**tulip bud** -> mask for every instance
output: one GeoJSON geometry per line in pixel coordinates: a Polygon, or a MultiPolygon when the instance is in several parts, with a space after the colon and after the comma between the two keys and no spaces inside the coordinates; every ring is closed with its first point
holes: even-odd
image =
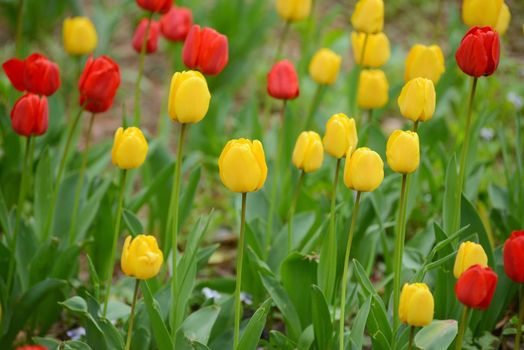
{"type": "Polygon", "coordinates": [[[47,98],[44,96],[40,97],[34,94],[28,93],[18,99],[14,105],[11,114],[11,122],[13,130],[18,134],[22,136],[41,135],[47,131],[48,125],[48,105],[47,98]]]}
{"type": "Polygon", "coordinates": [[[2,66],[7,76],[15,88],[20,91],[25,91],[36,94],[50,96],[59,88],[61,83],[59,69],[57,64],[49,60],[43,55],[36,53],[29,55],[25,60],[21,60],[14,58],[6,61],[2,66]]]}
{"type": "Polygon", "coordinates": [[[417,44],[412,47],[407,56],[405,64],[405,80],[407,81],[419,77],[426,78],[432,80],[434,84],[436,84],[445,70],[444,57],[439,45],[434,45],[428,46],[417,44]]]}
{"type": "Polygon", "coordinates": [[[277,99],[288,100],[294,99],[299,96],[299,85],[297,73],[292,63],[287,60],[283,60],[276,63],[268,74],[267,87],[268,94],[272,97],[277,99]]]}
{"type": "Polygon", "coordinates": [[[513,281],[517,283],[524,283],[524,231],[514,231],[504,245],[503,255],[504,257],[504,269],[507,276],[513,281]]]}
{"type": "Polygon", "coordinates": [[[146,139],[140,129],[136,127],[130,127],[125,130],[121,127],[116,130],[112,151],[112,163],[122,169],[128,170],[140,167],[144,162],[147,156],[148,146],[146,139]]]}
{"type": "Polygon", "coordinates": [[[26,346],[22,346],[16,347],[16,349],[14,350],[49,350],[46,346],[36,345],[24,345],[26,346]]]}
{"type": "Polygon", "coordinates": [[[310,14],[311,10],[311,0],[277,0],[276,4],[277,10],[278,15],[283,19],[290,22],[297,21],[307,18],[310,14]]]}
{"type": "Polygon", "coordinates": [[[261,142],[257,140],[252,141],[247,139],[233,139],[228,142],[224,148],[219,158],[218,162],[220,177],[223,184],[231,191],[240,193],[255,192],[262,188],[267,177],[267,168],[263,146],[261,142]]]}
{"type": "Polygon", "coordinates": [[[309,73],[312,78],[316,83],[324,85],[329,85],[333,84],[336,80],[338,76],[340,68],[341,62],[341,56],[337,55],[336,53],[329,49],[324,48],[317,51],[313,57],[309,66],[309,73]]]}
{"type": "Polygon", "coordinates": [[[399,319],[404,323],[410,326],[419,327],[427,326],[432,322],[434,314],[434,301],[433,296],[428,287],[425,283],[415,283],[411,284],[405,283],[402,289],[399,306],[399,319]]]}
{"type": "Polygon", "coordinates": [[[189,68],[194,70],[197,69],[207,75],[217,75],[224,69],[228,62],[228,40],[226,36],[219,33],[213,29],[205,27],[201,29],[199,25],[193,25],[189,32],[185,41],[182,54],[184,64],[189,68]]]}
{"type": "Polygon", "coordinates": [[[507,4],[503,3],[497,22],[495,29],[500,35],[504,35],[506,32],[509,26],[511,19],[511,13],[509,8],[507,4]]]}
{"type": "Polygon", "coordinates": [[[64,48],[66,52],[72,55],[83,55],[92,53],[96,49],[97,43],[97,33],[94,25],[88,17],[74,17],[72,18],[66,18],[63,23],[63,38],[64,48]]]}
{"type": "Polygon", "coordinates": [[[416,121],[426,121],[431,119],[435,110],[436,96],[434,85],[431,80],[423,78],[416,78],[407,82],[402,89],[398,101],[401,114],[406,118],[416,121]]]}
{"type": "Polygon", "coordinates": [[[159,272],[163,262],[163,253],[159,248],[156,240],[154,236],[141,234],[132,239],[132,236],[127,236],[125,240],[121,258],[121,269],[127,276],[134,277],[141,280],[146,280],[156,276],[159,272]]]}
{"type": "Polygon", "coordinates": [[[491,268],[478,265],[473,265],[462,274],[455,284],[455,293],[458,300],[463,304],[471,308],[486,310],[489,307],[495,291],[498,279],[497,275],[491,268]]]}
{"type": "Polygon", "coordinates": [[[193,23],[193,19],[191,10],[189,8],[173,6],[169,11],[161,17],[160,22],[160,28],[163,35],[166,39],[176,42],[183,42],[186,38],[193,23]]]}
{"type": "Polygon", "coordinates": [[[147,11],[160,13],[164,13],[168,12],[172,5],[173,1],[174,0],[136,0],[137,5],[139,6],[143,9],[147,11]]]}
{"type": "Polygon", "coordinates": [[[176,72],[172,78],[171,82],[168,105],[168,113],[171,119],[180,123],[196,123],[202,120],[206,115],[208,110],[211,97],[205,77],[200,72],[194,71],[176,72]]]}
{"type": "Polygon", "coordinates": [[[145,53],[149,54],[157,51],[160,32],[159,23],[155,21],[151,20],[150,26],[148,19],[144,18],[140,22],[138,26],[135,31],[132,42],[132,46],[137,53],[141,53],[142,46],[146,35],[146,31],[148,31],[147,40],[145,48],[145,53]],[[149,31],[147,30],[149,25],[149,31]]]}
{"type": "Polygon", "coordinates": [[[358,85],[357,103],[359,107],[363,109],[375,109],[384,107],[387,104],[388,100],[389,85],[386,76],[382,70],[361,70],[358,85]]]}
{"type": "Polygon", "coordinates": [[[495,27],[503,4],[503,0],[463,0],[462,9],[462,16],[464,23],[470,27],[477,26],[488,26],[495,27]]]}
{"type": "Polygon", "coordinates": [[[500,55],[500,42],[498,33],[493,31],[491,27],[472,27],[463,38],[455,54],[456,61],[461,70],[466,74],[475,77],[488,76],[494,73],[498,66],[500,55]]]}
{"type": "Polygon", "coordinates": [[[384,5],[383,0],[359,0],[356,5],[354,12],[351,18],[351,22],[354,29],[360,32],[371,34],[374,34],[382,31],[384,22],[384,5]]]}
{"type": "Polygon", "coordinates": [[[362,55],[365,39],[365,34],[363,33],[352,32],[351,37],[353,56],[356,63],[365,67],[378,68],[384,65],[390,59],[390,46],[388,38],[384,33],[370,34],[368,37],[365,49],[363,62],[361,62],[362,55]]]}
{"type": "Polygon", "coordinates": [[[384,177],[384,164],[379,154],[365,147],[362,147],[353,152],[351,155],[346,157],[346,161],[344,169],[344,183],[349,188],[359,192],[371,192],[378,188],[382,182],[384,177]]]}
{"type": "Polygon", "coordinates": [[[107,111],[111,107],[118,88],[120,84],[120,73],[119,66],[113,60],[106,56],[101,56],[97,58],[89,57],[80,78],[78,85],[80,96],[80,104],[84,109],[93,113],[99,113],[107,111]]]}
{"type": "Polygon", "coordinates": [[[473,242],[467,241],[462,243],[461,242],[456,258],[453,271],[455,278],[459,278],[465,270],[474,265],[479,265],[482,267],[486,267],[488,262],[487,256],[482,246],[473,242]]]}
{"type": "Polygon", "coordinates": [[[348,118],[343,112],[332,116],[328,121],[326,125],[326,131],[323,140],[324,147],[327,153],[334,157],[339,159],[347,155],[348,151],[351,153],[356,149],[358,142],[358,138],[355,121],[353,118],[348,118]]]}
{"type": "Polygon", "coordinates": [[[419,142],[419,138],[416,132],[409,131],[395,130],[388,139],[386,150],[387,162],[391,169],[396,172],[404,174],[413,173],[418,168],[420,160],[419,142]]]}
{"type": "Polygon", "coordinates": [[[313,172],[317,170],[321,167],[323,160],[323,155],[324,151],[321,139],[318,133],[311,131],[304,131],[299,136],[296,142],[292,157],[292,161],[295,167],[302,170],[307,173],[313,172]]]}

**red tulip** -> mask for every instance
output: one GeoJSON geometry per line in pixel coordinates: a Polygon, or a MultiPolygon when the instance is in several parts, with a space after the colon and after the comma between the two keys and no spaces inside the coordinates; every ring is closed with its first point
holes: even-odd
{"type": "Polygon", "coordinates": [[[513,281],[517,283],[524,283],[524,231],[514,231],[504,245],[503,256],[504,254],[504,269],[507,276],[513,281]]]}
{"type": "Polygon", "coordinates": [[[482,309],[486,309],[489,307],[495,291],[498,278],[497,274],[489,267],[484,268],[479,265],[473,265],[460,276],[455,285],[455,293],[459,301],[463,304],[471,308],[482,309]]]}
{"type": "Polygon", "coordinates": [[[3,68],[7,76],[15,88],[20,91],[27,91],[36,94],[50,96],[60,87],[60,76],[59,69],[57,64],[49,60],[43,55],[36,53],[29,55],[24,61],[14,58],[7,61],[3,64],[3,68]]]}
{"type": "Polygon", "coordinates": [[[160,28],[163,36],[169,40],[177,42],[183,42],[186,38],[191,27],[193,22],[192,12],[189,8],[173,6],[168,12],[161,17],[160,22],[160,28]]]}
{"type": "Polygon", "coordinates": [[[268,75],[268,81],[267,90],[269,95],[277,99],[281,99],[285,100],[294,99],[299,96],[299,85],[297,73],[292,63],[287,60],[283,60],[276,63],[272,68],[268,75]]]}
{"type": "Polygon", "coordinates": [[[48,348],[44,346],[38,345],[27,345],[23,346],[20,346],[15,349],[17,350],[48,350],[48,348]]]}
{"type": "MultiPolygon", "coordinates": [[[[158,46],[159,34],[160,36],[159,27],[159,23],[153,20],[150,25],[147,39],[145,52],[148,54],[153,53],[157,50],[158,46]]],[[[148,19],[142,19],[139,24],[135,31],[134,36],[132,42],[133,47],[137,53],[141,52],[143,42],[148,25],[148,19]]]]}
{"type": "Polygon", "coordinates": [[[215,75],[221,72],[228,62],[228,41],[226,36],[219,33],[213,29],[205,27],[202,30],[199,25],[193,25],[187,36],[183,49],[183,60],[185,65],[191,69],[198,69],[203,73],[209,75],[215,75]]]}
{"type": "Polygon", "coordinates": [[[164,13],[168,12],[172,5],[173,1],[174,0],[136,0],[137,5],[144,9],[144,10],[153,12],[164,13]]]}
{"type": "Polygon", "coordinates": [[[80,104],[86,110],[95,113],[99,113],[107,110],[111,107],[115,95],[120,84],[120,73],[119,66],[107,56],[101,56],[95,59],[91,56],[88,60],[80,78],[78,86],[80,93],[80,104]]]}
{"type": "Polygon", "coordinates": [[[464,73],[473,77],[488,76],[494,73],[499,63],[500,51],[500,45],[499,34],[490,27],[477,27],[475,26],[468,31],[462,40],[456,52],[455,58],[458,65],[464,73]]]}
{"type": "Polygon", "coordinates": [[[12,127],[16,133],[23,136],[40,135],[44,134],[48,128],[48,104],[46,96],[39,96],[28,92],[17,100],[11,112],[11,121],[12,127]]]}

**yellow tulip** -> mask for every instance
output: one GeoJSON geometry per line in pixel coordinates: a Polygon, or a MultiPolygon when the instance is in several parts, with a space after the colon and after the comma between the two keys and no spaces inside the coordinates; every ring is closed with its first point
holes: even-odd
{"type": "Polygon", "coordinates": [[[252,140],[242,139],[234,139],[229,141],[224,148],[219,158],[218,162],[220,177],[224,185],[230,190],[234,192],[244,193],[257,191],[262,188],[267,177],[267,168],[263,146],[261,142],[257,140],[252,140]]]}
{"type": "Polygon", "coordinates": [[[511,19],[511,13],[509,7],[504,2],[498,17],[497,23],[495,27],[495,29],[500,35],[504,35],[506,32],[509,26],[511,19]]]}
{"type": "Polygon", "coordinates": [[[453,271],[455,278],[459,278],[462,274],[465,271],[472,266],[477,264],[483,267],[487,267],[488,259],[483,247],[479,244],[469,241],[461,243],[456,257],[453,271]]]}
{"type": "Polygon", "coordinates": [[[424,46],[426,45],[416,44],[410,50],[406,59],[405,66],[405,80],[407,81],[419,77],[426,78],[432,80],[435,85],[438,82],[445,69],[444,57],[442,51],[438,45],[424,46]]]}
{"type": "Polygon", "coordinates": [[[356,63],[365,67],[378,68],[384,65],[390,59],[390,46],[388,38],[384,33],[382,33],[368,35],[364,56],[363,63],[361,63],[362,51],[365,39],[365,34],[363,33],[352,32],[351,37],[353,55],[356,63]]]}
{"type": "Polygon", "coordinates": [[[341,64],[342,57],[337,54],[330,49],[322,48],[315,53],[309,66],[309,73],[313,80],[319,84],[328,85],[333,84],[336,80],[338,76],[341,64]]]}
{"type": "Polygon", "coordinates": [[[432,322],[434,314],[434,301],[433,296],[428,287],[425,283],[416,283],[410,284],[406,283],[402,289],[399,306],[399,317],[402,322],[411,326],[420,327],[427,326],[432,322]]]}
{"type": "Polygon", "coordinates": [[[158,274],[163,262],[163,253],[159,248],[156,240],[154,236],[141,234],[132,239],[131,235],[126,237],[121,258],[121,270],[128,276],[142,280],[150,279],[158,274]]]}
{"type": "Polygon", "coordinates": [[[476,26],[490,26],[494,28],[496,26],[503,3],[503,0],[463,0],[462,9],[462,15],[464,23],[471,27],[476,26]]]}
{"type": "Polygon", "coordinates": [[[323,155],[324,151],[321,139],[318,133],[311,131],[304,131],[299,136],[296,142],[292,157],[292,161],[295,167],[302,170],[307,173],[315,171],[321,167],[323,160],[323,155]]]}
{"type": "Polygon", "coordinates": [[[424,78],[414,78],[405,84],[398,99],[398,104],[402,115],[406,118],[416,121],[426,121],[431,119],[435,110],[436,96],[434,85],[431,80],[424,78]]]}
{"type": "Polygon", "coordinates": [[[357,149],[352,155],[347,157],[344,170],[344,182],[347,187],[356,191],[363,192],[373,192],[382,183],[384,176],[384,164],[379,154],[366,147],[362,147],[357,149]]]}
{"type": "Polygon", "coordinates": [[[354,11],[351,18],[351,22],[354,29],[360,32],[371,34],[374,34],[382,31],[384,22],[384,4],[383,0],[359,0],[357,3],[354,11]]]}
{"type": "Polygon", "coordinates": [[[121,127],[116,130],[112,151],[112,163],[122,169],[132,169],[140,167],[144,162],[146,158],[148,150],[148,144],[143,134],[139,128],[135,127],[130,127],[125,130],[121,127]]]}
{"type": "Polygon", "coordinates": [[[73,17],[71,18],[66,18],[63,23],[63,42],[65,51],[72,55],[83,55],[92,53],[96,48],[98,39],[97,38],[97,33],[94,25],[88,17],[73,17]]]}
{"type": "Polygon", "coordinates": [[[332,116],[328,121],[326,125],[326,131],[323,140],[324,147],[327,153],[334,157],[339,159],[345,157],[349,150],[350,153],[355,150],[358,143],[358,138],[355,121],[353,118],[348,118],[343,112],[332,116]]]}
{"type": "Polygon", "coordinates": [[[386,150],[387,161],[390,168],[395,172],[405,174],[414,172],[418,168],[420,160],[419,140],[418,133],[410,131],[395,130],[388,139],[386,150]]]}
{"type": "Polygon", "coordinates": [[[207,113],[211,97],[205,77],[200,72],[194,71],[176,72],[172,77],[168,105],[168,112],[171,119],[180,123],[196,123],[202,120],[207,113]]]}
{"type": "Polygon", "coordinates": [[[362,70],[360,74],[358,85],[358,93],[357,98],[358,106],[363,109],[375,109],[384,107],[388,101],[388,97],[389,85],[386,76],[382,70],[362,70]]]}
{"type": "Polygon", "coordinates": [[[307,18],[310,14],[311,10],[311,0],[277,0],[276,6],[277,8],[277,12],[281,18],[285,20],[290,22],[297,21],[307,18]]]}

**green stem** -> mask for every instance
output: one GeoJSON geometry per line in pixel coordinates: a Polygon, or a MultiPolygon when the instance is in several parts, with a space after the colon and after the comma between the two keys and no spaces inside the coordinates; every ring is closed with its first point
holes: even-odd
{"type": "Polygon", "coordinates": [[[135,309],[138,295],[139,287],[139,281],[140,280],[136,279],[133,297],[133,301],[132,301],[130,317],[128,325],[128,331],[125,349],[129,350],[131,346],[131,342],[133,326],[134,322],[135,309]]]}
{"type": "Polygon", "coordinates": [[[21,52],[23,44],[23,31],[24,9],[24,0],[19,0],[19,4],[17,17],[16,30],[16,34],[15,51],[16,57],[20,58],[22,53],[21,52]]]}
{"type": "Polygon", "coordinates": [[[239,239],[238,246],[238,251],[236,271],[235,303],[234,336],[234,344],[233,349],[237,349],[238,344],[239,340],[240,329],[241,311],[241,301],[240,297],[241,291],[242,269],[243,268],[244,242],[245,220],[246,215],[247,193],[242,193],[242,205],[241,218],[239,239]]]}
{"type": "Polygon", "coordinates": [[[463,339],[466,327],[467,327],[468,319],[469,308],[465,305],[464,307],[461,319],[459,326],[458,334],[456,339],[455,348],[457,350],[461,350],[462,348],[463,339]]]}
{"type": "Polygon", "coordinates": [[[292,250],[292,240],[293,222],[293,218],[296,208],[297,201],[299,196],[301,187],[305,176],[305,172],[303,169],[300,174],[292,201],[289,212],[288,217],[288,251],[288,255],[292,250]]]}
{"type": "Polygon", "coordinates": [[[410,327],[409,339],[408,346],[407,350],[411,350],[412,348],[414,336],[415,327],[413,326],[410,327]]]}
{"type": "Polygon", "coordinates": [[[143,75],[144,66],[146,51],[146,47],[149,35],[153,13],[152,11],[148,17],[148,22],[147,24],[143,42],[142,43],[139,59],[139,66],[137,78],[135,86],[134,105],[134,126],[140,126],[140,112],[141,114],[140,108],[141,82],[143,75]]]}
{"type": "Polygon", "coordinates": [[[520,349],[520,345],[522,336],[522,326],[524,318],[524,288],[520,285],[521,293],[519,303],[520,303],[519,310],[518,320],[517,325],[515,339],[515,344],[514,349],[520,349]]]}
{"type": "Polygon", "coordinates": [[[286,20],[283,31],[278,44],[277,49],[274,60],[275,64],[277,62],[281,54],[283,47],[283,45],[287,37],[289,30],[290,26],[290,22],[286,20]]]}
{"type": "MultiPolygon", "coordinates": [[[[312,127],[312,123],[313,121],[314,122],[314,116],[320,104],[323,94],[324,86],[320,84],[317,84],[317,85],[313,99],[312,98],[311,103],[307,117],[303,126],[300,131],[308,130],[312,127]]],[[[314,127],[314,123],[313,124],[313,128],[314,127]]]]}
{"type": "MultiPolygon", "coordinates": [[[[354,91],[354,93],[358,93],[357,89],[358,89],[360,78],[360,72],[366,68],[364,64],[364,62],[365,54],[369,37],[369,33],[365,33],[364,40],[361,53],[360,54],[360,58],[358,67],[358,77],[354,91]]],[[[355,115],[358,125],[356,126],[360,127],[360,110],[358,107],[358,103],[355,103],[356,108],[356,112],[355,115]]]]}
{"type": "Polygon", "coordinates": [[[344,330],[345,320],[346,294],[348,280],[348,276],[349,260],[354,233],[358,214],[361,195],[361,192],[357,192],[353,211],[352,216],[351,224],[348,236],[348,239],[346,247],[345,256],[342,279],[342,287],[340,303],[339,335],[339,350],[345,350],[344,344],[345,336],[344,330]]]}
{"type": "MultiPolygon", "coordinates": [[[[328,246],[330,252],[336,252],[336,234],[335,230],[336,222],[336,204],[337,188],[339,180],[339,176],[341,163],[342,158],[338,158],[337,160],[333,183],[332,194],[330,209],[330,217],[328,234],[327,241],[328,246]]],[[[328,275],[326,278],[328,282],[325,293],[327,299],[330,304],[332,299],[335,304],[335,298],[333,296],[334,282],[336,278],[336,258],[331,257],[332,266],[328,270],[328,275]]],[[[335,305],[332,306],[335,308],[335,305]]]]}
{"type": "Polygon", "coordinates": [[[412,131],[416,133],[418,132],[419,123],[421,123],[418,120],[413,123],[413,127],[412,131]]]}

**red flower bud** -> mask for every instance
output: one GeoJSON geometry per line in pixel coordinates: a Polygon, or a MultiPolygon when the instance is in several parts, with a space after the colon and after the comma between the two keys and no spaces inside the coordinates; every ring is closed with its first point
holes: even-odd
{"type": "Polygon", "coordinates": [[[80,104],[86,110],[95,113],[100,113],[107,110],[111,107],[115,95],[120,84],[120,73],[119,66],[107,56],[101,56],[95,59],[91,56],[88,60],[80,78],[78,86],[80,93],[80,104]]]}
{"type": "Polygon", "coordinates": [[[524,231],[514,231],[504,245],[503,255],[504,257],[504,269],[507,276],[513,281],[517,283],[524,283],[524,231]]]}
{"type": "Polygon", "coordinates": [[[35,94],[27,93],[17,100],[11,112],[11,123],[15,132],[22,136],[41,135],[47,131],[48,125],[48,104],[46,96],[41,97],[35,94]]]}
{"type": "Polygon", "coordinates": [[[60,76],[59,69],[57,64],[49,60],[43,55],[36,53],[29,55],[24,61],[14,58],[7,61],[3,64],[3,68],[7,76],[15,88],[20,91],[27,91],[36,94],[50,96],[60,87],[60,76]]]}
{"type": "Polygon", "coordinates": [[[455,293],[459,301],[463,304],[471,308],[482,309],[486,309],[489,307],[495,291],[498,278],[497,274],[489,267],[484,268],[479,265],[473,265],[460,276],[455,285],[455,293]]]}
{"type": "Polygon", "coordinates": [[[190,9],[183,7],[179,7],[173,6],[168,12],[161,17],[160,22],[160,28],[163,35],[166,39],[177,42],[182,42],[185,40],[192,25],[193,21],[192,13],[190,9]]]}
{"type": "Polygon", "coordinates": [[[172,5],[173,1],[174,0],[136,0],[137,5],[144,9],[144,10],[153,12],[164,13],[168,12],[172,5]]]}
{"type": "Polygon", "coordinates": [[[40,345],[27,345],[23,346],[20,346],[15,349],[17,350],[48,350],[48,348],[44,346],[40,345]]]}
{"type": "Polygon", "coordinates": [[[285,100],[294,99],[299,96],[299,85],[297,73],[292,63],[287,60],[283,60],[276,63],[272,68],[268,75],[268,81],[267,90],[269,95],[277,99],[281,99],[285,100]]]}
{"type": "Polygon", "coordinates": [[[202,30],[199,25],[193,25],[187,36],[183,49],[183,60],[185,65],[191,69],[198,69],[203,73],[209,75],[216,75],[222,71],[228,62],[228,41],[226,36],[219,33],[213,29],[205,27],[202,30]]]}
{"type": "Polygon", "coordinates": [[[458,65],[465,74],[475,77],[486,76],[493,74],[499,64],[500,50],[500,42],[498,33],[494,31],[491,27],[479,27],[475,26],[469,30],[463,38],[456,52],[455,58],[458,65]]]}
{"type": "MultiPolygon", "coordinates": [[[[149,30],[146,45],[145,52],[148,54],[153,53],[157,50],[160,32],[159,23],[155,21],[151,21],[151,25],[149,26],[149,30]]],[[[142,46],[147,28],[149,20],[147,19],[142,19],[139,24],[135,31],[132,43],[134,49],[137,53],[141,53],[142,46]]]]}

